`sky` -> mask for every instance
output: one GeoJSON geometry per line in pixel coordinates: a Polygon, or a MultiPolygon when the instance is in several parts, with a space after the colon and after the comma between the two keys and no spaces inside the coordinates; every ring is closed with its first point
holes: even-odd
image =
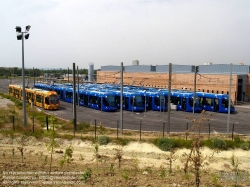
{"type": "Polygon", "coordinates": [[[15,26],[21,26],[24,32],[27,25],[31,26],[29,39],[24,41],[24,58],[25,68],[37,68],[41,69],[54,68],[72,69],[73,63],[80,68],[88,68],[90,63],[94,63],[94,69],[99,69],[103,66],[111,65],[120,66],[122,61],[124,66],[132,65],[132,60],[139,60],[139,65],[168,65],[169,63],[181,65],[202,65],[207,62],[215,64],[236,64],[240,62],[250,66],[250,0],[244,0],[0,0],[0,23],[1,37],[0,48],[0,67],[22,67],[22,41],[16,38],[15,26]]]}

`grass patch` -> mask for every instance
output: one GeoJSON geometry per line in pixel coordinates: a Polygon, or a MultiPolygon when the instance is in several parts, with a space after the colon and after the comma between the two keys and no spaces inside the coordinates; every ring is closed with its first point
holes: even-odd
{"type": "Polygon", "coordinates": [[[155,138],[154,144],[159,148],[164,151],[170,151],[172,149],[176,147],[176,144],[174,139],[166,138],[157,138],[156,140],[155,138]]]}

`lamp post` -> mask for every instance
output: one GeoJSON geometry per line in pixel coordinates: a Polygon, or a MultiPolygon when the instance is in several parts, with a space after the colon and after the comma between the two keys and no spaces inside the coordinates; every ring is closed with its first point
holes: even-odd
{"type": "Polygon", "coordinates": [[[20,26],[16,26],[17,40],[22,40],[22,91],[23,107],[23,119],[24,117],[23,123],[25,127],[27,123],[26,116],[26,100],[25,83],[25,79],[24,62],[24,36],[26,40],[27,39],[29,38],[29,33],[28,33],[31,27],[30,25],[29,25],[25,27],[26,29],[23,33],[22,30],[20,26]]]}

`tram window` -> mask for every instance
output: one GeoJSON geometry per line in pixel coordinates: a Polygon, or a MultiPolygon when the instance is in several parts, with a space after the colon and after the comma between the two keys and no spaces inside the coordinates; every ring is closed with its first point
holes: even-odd
{"type": "Polygon", "coordinates": [[[103,102],[104,106],[109,106],[109,104],[107,100],[107,98],[103,98],[103,102]]]}
{"type": "Polygon", "coordinates": [[[36,95],[36,102],[42,103],[41,102],[41,96],[40,95],[36,95]]]}
{"type": "Polygon", "coordinates": [[[72,98],[72,93],[70,92],[66,92],[66,98],[72,98]]]}
{"type": "Polygon", "coordinates": [[[224,108],[228,108],[228,100],[226,99],[222,99],[222,105],[224,108]]]}
{"type": "Polygon", "coordinates": [[[45,99],[45,104],[49,104],[49,98],[47,96],[45,99]]]}

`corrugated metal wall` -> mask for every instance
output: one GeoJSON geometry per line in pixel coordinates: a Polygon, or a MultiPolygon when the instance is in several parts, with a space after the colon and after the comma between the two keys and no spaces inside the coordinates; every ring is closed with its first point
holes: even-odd
{"type": "Polygon", "coordinates": [[[101,71],[120,71],[121,70],[121,66],[101,66],[101,71]]]}
{"type": "MultiPolygon", "coordinates": [[[[194,66],[190,65],[174,65],[173,63],[172,68],[172,72],[175,73],[192,73],[194,69],[194,66]]],[[[156,72],[167,72],[168,74],[169,70],[169,65],[159,65],[157,66],[156,67],[156,72]]]]}
{"type": "MultiPolygon", "coordinates": [[[[169,65],[147,66],[149,65],[134,65],[130,66],[124,66],[124,71],[129,72],[169,72],[169,65]]],[[[210,65],[199,65],[199,73],[214,74],[225,74],[230,73],[230,64],[218,64],[212,65],[214,64],[210,65]]],[[[192,65],[177,65],[173,64],[172,67],[172,72],[175,73],[193,73],[194,71],[194,66],[192,65]]],[[[233,65],[232,69],[232,73],[235,74],[246,74],[250,73],[250,66],[248,65],[233,65]]],[[[120,66],[101,66],[101,71],[120,71],[120,66]]]]}
{"type": "Polygon", "coordinates": [[[130,66],[125,66],[125,72],[151,72],[151,66],[145,65],[134,65],[130,66]]]}
{"type": "MultiPolygon", "coordinates": [[[[230,73],[230,64],[217,64],[215,65],[199,65],[199,73],[216,74],[223,74],[230,73]]],[[[233,65],[232,68],[232,73],[235,74],[248,74],[250,69],[249,70],[250,66],[246,65],[233,65]]]]}

